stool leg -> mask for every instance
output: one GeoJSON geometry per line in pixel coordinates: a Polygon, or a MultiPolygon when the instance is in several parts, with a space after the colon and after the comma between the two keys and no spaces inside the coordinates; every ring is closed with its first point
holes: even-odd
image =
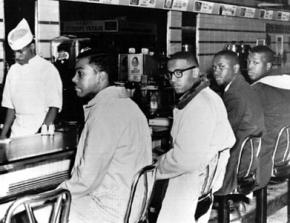
{"type": "Polygon", "coordinates": [[[267,186],[265,186],[265,187],[258,190],[257,189],[256,200],[256,223],[266,223],[267,221],[267,186]]]}
{"type": "Polygon", "coordinates": [[[290,223],[290,178],[288,178],[287,181],[288,188],[287,189],[287,222],[290,223]]]}
{"type": "Polygon", "coordinates": [[[229,217],[230,215],[229,204],[227,196],[220,196],[219,198],[218,217],[218,223],[229,223],[230,221],[230,217],[229,217]]]}

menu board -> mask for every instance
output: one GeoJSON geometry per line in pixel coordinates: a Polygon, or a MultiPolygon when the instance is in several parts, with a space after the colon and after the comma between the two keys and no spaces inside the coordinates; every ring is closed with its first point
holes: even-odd
{"type": "Polygon", "coordinates": [[[188,6],[188,0],[173,0],[172,9],[186,11],[188,6]]]}
{"type": "Polygon", "coordinates": [[[254,8],[245,7],[241,7],[240,10],[240,15],[241,17],[254,18],[256,9],[254,8]]]}
{"type": "Polygon", "coordinates": [[[165,9],[169,9],[172,8],[173,0],[165,0],[164,3],[164,7],[165,9]]]}
{"type": "Polygon", "coordinates": [[[235,16],[236,14],[237,6],[231,5],[220,5],[220,15],[231,16],[235,16]]]}
{"type": "Polygon", "coordinates": [[[281,15],[279,19],[283,21],[289,21],[290,19],[290,13],[288,12],[282,12],[281,10],[280,15],[281,15]]]}
{"type": "Polygon", "coordinates": [[[213,13],[214,4],[216,3],[211,2],[207,2],[195,1],[194,6],[194,11],[205,13],[209,13],[209,14],[213,13]]]}
{"type": "Polygon", "coordinates": [[[139,0],[139,6],[146,7],[155,7],[156,3],[156,0],[139,0]]]}
{"type": "Polygon", "coordinates": [[[153,7],[152,8],[156,6],[156,0],[130,0],[130,5],[133,6],[149,7],[153,7]]]}
{"type": "Polygon", "coordinates": [[[265,10],[264,17],[264,19],[272,19],[273,17],[273,10],[265,10]]]}
{"type": "Polygon", "coordinates": [[[104,4],[114,4],[118,5],[119,4],[119,0],[89,0],[87,1],[92,2],[104,4]]]}

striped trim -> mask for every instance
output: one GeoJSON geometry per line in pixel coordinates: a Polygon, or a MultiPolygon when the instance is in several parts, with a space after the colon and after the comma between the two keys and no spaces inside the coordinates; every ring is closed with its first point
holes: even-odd
{"type": "Polygon", "coordinates": [[[178,40],[171,40],[168,42],[173,43],[182,43],[181,39],[180,41],[178,40]]]}
{"type": "Polygon", "coordinates": [[[45,25],[58,25],[61,23],[57,21],[38,21],[38,24],[45,25]]]}
{"type": "Polygon", "coordinates": [[[4,19],[2,18],[0,18],[0,22],[4,22],[4,19]]]}
{"type": "Polygon", "coordinates": [[[42,43],[48,43],[52,41],[52,39],[40,39],[38,40],[37,41],[37,42],[42,43]]]}
{"type": "Polygon", "coordinates": [[[176,30],[181,30],[183,28],[181,27],[169,27],[169,29],[176,30]]]}
{"type": "Polygon", "coordinates": [[[207,28],[198,28],[199,31],[215,31],[230,32],[240,32],[247,33],[245,32],[252,33],[266,33],[266,31],[259,31],[249,30],[233,29],[223,29],[207,28]]]}
{"type": "Polygon", "coordinates": [[[217,53],[201,53],[199,54],[197,55],[199,56],[213,56],[217,53]]]}

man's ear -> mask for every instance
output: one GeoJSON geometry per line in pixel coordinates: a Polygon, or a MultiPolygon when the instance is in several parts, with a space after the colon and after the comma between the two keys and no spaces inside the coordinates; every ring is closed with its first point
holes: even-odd
{"type": "Polygon", "coordinates": [[[30,48],[34,51],[35,51],[36,47],[34,42],[30,44],[30,48]]]}
{"type": "Polygon", "coordinates": [[[271,62],[267,62],[266,65],[266,70],[269,71],[272,67],[272,63],[271,62]]]}
{"type": "Polygon", "coordinates": [[[100,80],[103,81],[107,81],[108,79],[108,74],[104,71],[100,71],[99,74],[100,80]]]}
{"type": "Polygon", "coordinates": [[[196,78],[200,77],[200,71],[199,67],[197,67],[193,69],[193,77],[196,78]]]}
{"type": "Polygon", "coordinates": [[[234,73],[238,73],[240,69],[240,65],[238,64],[237,64],[233,65],[233,67],[234,73]]]}

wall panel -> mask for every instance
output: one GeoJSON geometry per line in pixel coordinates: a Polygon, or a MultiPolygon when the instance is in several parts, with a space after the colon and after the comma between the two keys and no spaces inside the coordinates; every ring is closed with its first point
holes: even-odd
{"type": "Polygon", "coordinates": [[[45,58],[50,59],[51,57],[50,41],[54,38],[60,35],[60,22],[59,5],[59,1],[57,0],[39,0],[37,1],[36,2],[37,6],[36,7],[36,29],[35,27],[36,32],[37,50],[39,54],[45,58]]]}

